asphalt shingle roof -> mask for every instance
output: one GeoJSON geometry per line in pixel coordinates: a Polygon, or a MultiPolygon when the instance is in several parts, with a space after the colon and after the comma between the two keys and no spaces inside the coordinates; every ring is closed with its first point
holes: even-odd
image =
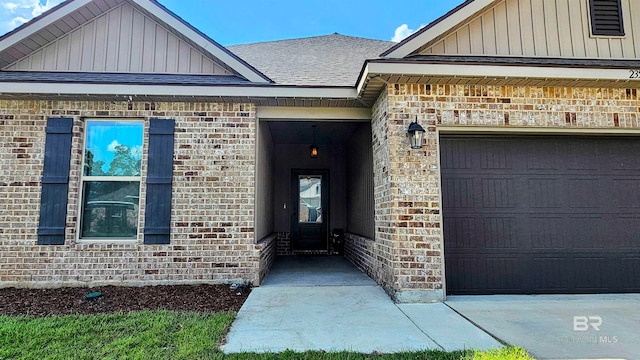
{"type": "Polygon", "coordinates": [[[185,85],[198,86],[221,85],[243,85],[252,84],[249,81],[237,76],[215,75],[193,75],[171,74],[152,74],[146,73],[142,74],[126,73],[94,73],[72,72],[42,72],[20,71],[0,71],[0,82],[41,82],[64,83],[89,83],[112,84],[161,85],[185,85]]]}
{"type": "Polygon", "coordinates": [[[336,33],[329,35],[295,39],[229,46],[227,48],[280,85],[340,86],[354,86],[365,60],[378,58],[381,53],[396,44],[392,42],[340,35],[336,33]]]}

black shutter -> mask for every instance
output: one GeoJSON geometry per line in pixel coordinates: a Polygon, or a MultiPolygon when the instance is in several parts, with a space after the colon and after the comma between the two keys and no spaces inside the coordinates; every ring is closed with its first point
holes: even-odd
{"type": "Polygon", "coordinates": [[[172,186],[175,119],[151,119],[149,130],[148,161],[148,167],[146,183],[146,195],[144,244],[170,244],[171,205],[172,197],[172,186]]]}
{"type": "Polygon", "coordinates": [[[40,214],[38,233],[38,245],[63,245],[65,240],[65,233],[69,184],[69,178],[73,122],[73,118],[49,118],[47,122],[43,174],[41,182],[42,184],[40,214]]]}
{"type": "Polygon", "coordinates": [[[624,36],[624,32],[622,8],[621,0],[590,0],[591,21],[592,31],[592,35],[613,36],[624,36]]]}

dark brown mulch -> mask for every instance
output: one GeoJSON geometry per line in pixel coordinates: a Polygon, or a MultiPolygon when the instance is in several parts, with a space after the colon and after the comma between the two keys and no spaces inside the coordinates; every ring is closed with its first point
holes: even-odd
{"type": "Polygon", "coordinates": [[[238,290],[232,290],[229,285],[177,285],[169,286],[123,287],[112,286],[89,288],[28,289],[5,288],[0,290],[0,315],[25,315],[33,317],[74,314],[124,313],[143,310],[160,310],[204,312],[215,312],[238,311],[248,296],[250,289],[246,289],[238,296],[238,290]],[[93,299],[87,299],[85,295],[99,291],[102,295],[93,299]]]}

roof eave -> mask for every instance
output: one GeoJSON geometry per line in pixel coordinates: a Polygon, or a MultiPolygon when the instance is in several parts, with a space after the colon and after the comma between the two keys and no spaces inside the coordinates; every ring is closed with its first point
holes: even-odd
{"type": "Polygon", "coordinates": [[[456,79],[467,78],[486,79],[496,82],[513,79],[560,80],[569,83],[590,81],[605,84],[616,84],[631,88],[640,88],[640,79],[633,79],[627,66],[612,66],[608,67],[598,66],[569,66],[533,64],[522,64],[456,63],[454,67],[451,62],[422,62],[404,59],[376,59],[366,61],[357,82],[356,91],[361,99],[370,80],[381,75],[396,75],[412,77],[427,77],[456,79]]]}
{"type": "Polygon", "coordinates": [[[69,0],[63,2],[20,26],[6,34],[0,37],[0,53],[9,47],[46,27],[51,23],[60,19],[78,9],[88,4],[94,0],[69,0]]]}
{"type": "Polygon", "coordinates": [[[268,84],[224,85],[209,86],[205,85],[185,85],[145,84],[121,83],[116,84],[110,83],[49,82],[33,81],[9,81],[2,83],[2,93],[8,94],[77,95],[110,95],[133,96],[165,96],[188,97],[262,97],[285,98],[326,98],[356,100],[356,90],[352,87],[289,86],[268,84]]]}

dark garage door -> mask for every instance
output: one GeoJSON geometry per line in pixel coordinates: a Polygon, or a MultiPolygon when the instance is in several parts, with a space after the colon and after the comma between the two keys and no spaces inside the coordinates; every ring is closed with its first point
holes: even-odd
{"type": "Polygon", "coordinates": [[[451,294],[511,294],[640,292],[640,138],[608,138],[556,136],[498,137],[450,136],[441,138],[441,150],[443,213],[447,292],[451,294]]]}

